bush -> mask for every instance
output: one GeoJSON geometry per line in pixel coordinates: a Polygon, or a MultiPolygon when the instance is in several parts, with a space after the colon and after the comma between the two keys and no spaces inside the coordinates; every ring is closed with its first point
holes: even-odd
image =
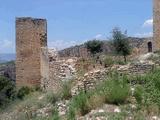
{"type": "Polygon", "coordinates": [[[20,99],[22,99],[31,92],[31,89],[29,87],[25,86],[26,87],[22,87],[18,90],[17,97],[20,99]]]}
{"type": "Polygon", "coordinates": [[[104,63],[105,67],[108,67],[113,65],[114,63],[113,59],[111,59],[113,58],[108,56],[104,59],[104,63]]]}
{"type": "Polygon", "coordinates": [[[129,95],[129,87],[126,81],[128,81],[124,78],[126,77],[121,77],[123,78],[113,78],[110,80],[105,82],[104,91],[105,96],[106,100],[106,102],[114,104],[120,104],[124,103],[129,95]]]}
{"type": "Polygon", "coordinates": [[[122,65],[126,65],[128,63],[121,60],[115,60],[115,64],[122,65]]]}
{"type": "Polygon", "coordinates": [[[43,91],[41,87],[39,86],[35,86],[34,89],[34,91],[38,91],[42,92],[43,91]]]}
{"type": "Polygon", "coordinates": [[[90,110],[88,98],[87,94],[83,93],[85,92],[80,92],[80,94],[74,97],[72,101],[71,106],[73,106],[77,111],[78,112],[83,116],[83,115],[87,114],[90,110]]]}
{"type": "Polygon", "coordinates": [[[60,96],[58,93],[56,94],[50,91],[50,92],[47,93],[47,98],[48,102],[52,103],[53,105],[59,100],[60,96]]]}
{"type": "Polygon", "coordinates": [[[103,95],[99,94],[95,93],[97,94],[92,94],[94,95],[90,96],[89,101],[90,109],[95,109],[102,106],[105,102],[105,97],[103,95]]]}
{"type": "Polygon", "coordinates": [[[91,40],[93,41],[89,41],[85,43],[86,48],[90,51],[92,55],[96,55],[94,54],[98,53],[102,51],[102,46],[103,42],[98,40],[91,40]]]}
{"type": "Polygon", "coordinates": [[[71,98],[72,97],[71,92],[71,82],[64,82],[62,88],[62,98],[67,100],[71,98]]]}
{"type": "Polygon", "coordinates": [[[139,86],[136,87],[134,92],[134,96],[138,104],[141,104],[143,99],[143,94],[144,90],[143,92],[143,87],[139,85],[139,86]]]}
{"type": "Polygon", "coordinates": [[[70,106],[69,109],[67,116],[67,120],[75,120],[76,118],[75,110],[73,106],[70,106]]]}
{"type": "Polygon", "coordinates": [[[16,97],[16,88],[14,82],[13,82],[10,80],[2,76],[0,76],[0,107],[5,106],[11,101],[15,99],[16,97]]]}
{"type": "Polygon", "coordinates": [[[113,36],[112,34],[113,44],[113,45],[115,49],[115,51],[118,55],[122,55],[124,58],[124,62],[127,62],[127,58],[126,57],[131,54],[131,46],[129,45],[129,41],[127,36],[126,33],[122,33],[122,31],[118,28],[114,28],[112,32],[113,36]]]}
{"type": "Polygon", "coordinates": [[[138,77],[137,79],[139,78],[140,80],[144,79],[142,80],[145,81],[144,86],[143,84],[143,88],[144,89],[140,88],[139,87],[135,94],[135,97],[138,103],[139,101],[147,110],[150,109],[149,106],[156,105],[160,108],[160,90],[159,86],[160,88],[159,82],[160,84],[160,70],[158,69],[156,69],[150,73],[147,74],[142,77],[138,77]],[[141,90],[139,89],[143,89],[141,90]]]}
{"type": "Polygon", "coordinates": [[[59,114],[57,109],[55,108],[53,111],[53,115],[51,116],[53,116],[51,120],[60,120],[59,114]]]}

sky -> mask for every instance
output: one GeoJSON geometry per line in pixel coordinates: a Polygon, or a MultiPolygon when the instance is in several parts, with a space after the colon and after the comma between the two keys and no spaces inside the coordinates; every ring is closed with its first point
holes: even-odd
{"type": "Polygon", "coordinates": [[[43,18],[47,19],[48,29],[48,46],[51,48],[55,48],[59,50],[71,46],[82,43],[88,40],[97,39],[109,39],[111,36],[111,32],[114,27],[120,27],[122,31],[127,30],[128,36],[145,37],[152,36],[152,28],[153,24],[152,13],[152,0],[0,0],[0,53],[15,53],[15,17],[24,17],[43,18]]]}

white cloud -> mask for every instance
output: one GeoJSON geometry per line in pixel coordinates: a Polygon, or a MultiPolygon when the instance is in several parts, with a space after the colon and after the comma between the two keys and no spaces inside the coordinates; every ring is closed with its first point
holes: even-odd
{"type": "Polygon", "coordinates": [[[7,39],[3,39],[5,40],[0,40],[0,53],[11,53],[15,52],[15,46],[14,42],[7,39]]]}
{"type": "Polygon", "coordinates": [[[153,32],[149,32],[147,33],[139,33],[135,34],[135,37],[152,37],[153,36],[153,32]]]}
{"type": "Polygon", "coordinates": [[[153,25],[153,19],[149,19],[145,21],[142,27],[152,27],[153,25]]]}
{"type": "Polygon", "coordinates": [[[73,46],[82,44],[88,41],[89,40],[91,40],[96,39],[101,40],[105,39],[105,36],[101,34],[97,34],[97,35],[89,39],[79,40],[53,40],[48,42],[48,47],[50,48],[54,48],[58,50],[63,50],[61,49],[67,48],[73,46]]]}
{"type": "Polygon", "coordinates": [[[98,39],[100,39],[103,35],[102,34],[98,34],[93,38],[98,39]]]}
{"type": "Polygon", "coordinates": [[[72,41],[60,40],[53,40],[55,41],[50,41],[48,44],[49,49],[50,48],[54,48],[58,50],[59,50],[70,47],[71,46],[75,45],[78,43],[76,41],[72,41]]]}
{"type": "Polygon", "coordinates": [[[4,40],[0,41],[1,48],[5,49],[6,48],[13,48],[14,46],[13,42],[9,40],[5,39],[7,40],[4,40]]]}
{"type": "Polygon", "coordinates": [[[94,37],[93,38],[93,39],[102,40],[106,39],[106,38],[104,34],[98,34],[94,37]]]}

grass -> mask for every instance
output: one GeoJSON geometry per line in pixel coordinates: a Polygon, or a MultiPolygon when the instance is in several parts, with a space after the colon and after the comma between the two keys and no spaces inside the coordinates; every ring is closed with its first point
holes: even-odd
{"type": "Polygon", "coordinates": [[[61,99],[61,97],[59,93],[53,93],[52,91],[48,91],[50,92],[47,92],[46,97],[48,102],[53,104],[54,106],[56,102],[61,99]]]}
{"type": "Polygon", "coordinates": [[[76,118],[75,108],[72,106],[70,106],[68,112],[67,116],[67,120],[75,120],[76,118]]]}
{"type": "Polygon", "coordinates": [[[84,92],[80,92],[80,94],[74,97],[71,103],[71,107],[74,107],[76,109],[77,113],[83,116],[84,115],[88,113],[89,111],[90,113],[89,100],[88,102],[88,97],[84,92]]]}
{"type": "MultiPolygon", "coordinates": [[[[129,87],[127,83],[127,78],[123,76],[121,78],[118,74],[116,77],[111,77],[108,81],[108,79],[102,84],[98,85],[95,90],[89,91],[86,93],[82,91],[79,95],[75,96],[72,100],[70,105],[70,109],[69,113],[75,113],[76,114],[80,116],[82,115],[82,116],[88,113],[93,109],[95,109],[99,107],[103,106],[104,103],[109,103],[118,105],[121,104],[125,103],[127,99],[129,96],[129,87]],[[73,107],[75,111],[73,112],[73,107]]],[[[71,117],[71,114],[70,115],[71,117]]]]}
{"type": "Polygon", "coordinates": [[[126,117],[130,116],[135,120],[142,120],[148,117],[149,116],[154,116],[154,115],[158,116],[160,112],[160,71],[159,69],[155,69],[155,70],[145,75],[141,76],[137,76],[134,78],[128,77],[124,75],[119,75],[118,73],[114,72],[108,74],[107,78],[103,83],[98,85],[94,90],[87,91],[87,93],[86,93],[82,91],[76,96],[72,97],[71,94],[71,83],[69,82],[65,82],[63,86],[63,90],[59,92],[61,93],[56,94],[50,91],[46,93],[44,93],[40,91],[36,91],[32,92],[24,97],[24,99],[15,101],[13,103],[14,105],[9,106],[10,112],[11,111],[17,110],[18,114],[19,120],[27,119],[40,120],[59,120],[61,119],[56,108],[54,107],[56,102],[60,100],[70,100],[69,107],[67,114],[65,117],[66,120],[75,120],[77,117],[87,115],[91,110],[95,109],[100,108],[105,104],[114,104],[119,106],[123,106],[120,113],[99,113],[95,114],[95,116],[99,116],[103,115],[109,119],[107,120],[121,120],[126,119],[126,117]],[[31,114],[34,110],[37,110],[45,107],[49,102],[54,109],[52,110],[51,115],[47,118],[44,117],[40,118],[31,114]],[[130,84],[127,82],[131,80],[134,79],[137,81],[144,81],[142,82],[137,82],[135,85],[135,89],[134,96],[131,96],[130,91],[130,84]],[[133,109],[129,106],[129,101],[130,97],[135,97],[137,104],[136,103],[137,108],[133,109]],[[44,96],[40,99],[38,98],[42,96],[44,96]],[[25,109],[26,113],[23,113],[25,109]]]}
{"type": "Polygon", "coordinates": [[[62,89],[61,93],[62,91],[62,99],[68,100],[72,97],[71,93],[72,81],[66,81],[68,82],[63,82],[62,89]]]}

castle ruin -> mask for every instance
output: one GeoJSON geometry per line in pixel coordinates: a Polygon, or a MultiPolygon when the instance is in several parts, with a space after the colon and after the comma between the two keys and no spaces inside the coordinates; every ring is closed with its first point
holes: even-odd
{"type": "Polygon", "coordinates": [[[18,87],[23,86],[31,86],[29,87],[36,86],[40,86],[42,82],[48,79],[49,70],[47,45],[47,21],[44,19],[38,19],[26,17],[22,18],[16,18],[16,84],[18,87]]]}
{"type": "Polygon", "coordinates": [[[154,50],[159,50],[160,48],[160,0],[153,0],[153,6],[154,4],[153,11],[153,40],[154,38],[153,42],[153,46],[154,50]]]}
{"type": "MultiPolygon", "coordinates": [[[[61,62],[53,60],[56,58],[52,57],[53,61],[50,61],[50,65],[49,63],[47,43],[47,21],[44,19],[38,19],[27,17],[21,18],[17,18],[16,21],[16,54],[17,52],[16,61],[16,82],[17,86],[44,86],[49,83],[53,87],[56,82],[57,82],[58,85],[58,80],[57,74],[59,74],[59,71],[65,71],[60,68],[61,67],[66,66],[61,63],[61,62]],[[58,71],[57,73],[55,72],[58,71]]],[[[160,49],[160,0],[153,0],[153,6],[154,4],[153,11],[153,41],[152,38],[144,39],[140,39],[136,40],[136,38],[130,40],[132,48],[134,48],[137,54],[135,55],[144,54],[148,52],[156,51],[160,49]]],[[[87,58],[89,54],[85,46],[81,45],[79,46],[74,47],[66,49],[59,51],[59,53],[60,57],[78,57],[87,58]]],[[[107,53],[109,48],[108,46],[107,51],[107,53]]]]}

